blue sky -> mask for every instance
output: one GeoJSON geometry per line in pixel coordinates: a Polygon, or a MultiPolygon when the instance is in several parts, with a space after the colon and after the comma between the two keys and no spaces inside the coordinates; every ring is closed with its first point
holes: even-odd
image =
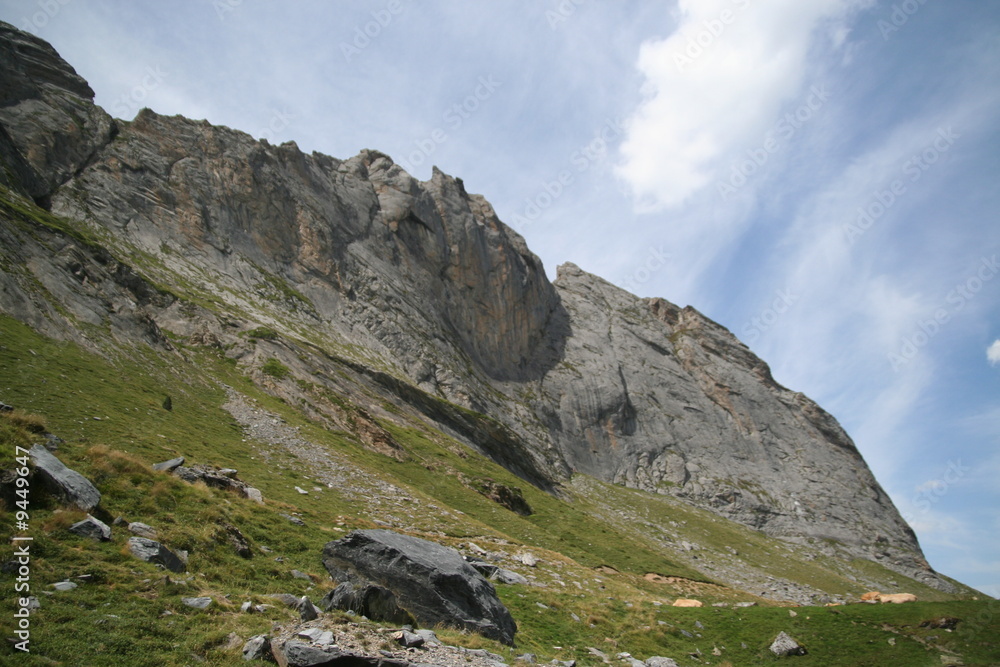
{"type": "Polygon", "coordinates": [[[92,84],[102,107],[128,120],[143,106],[235,127],[275,143],[293,139],[301,148],[346,158],[367,147],[384,151],[421,179],[436,165],[491,201],[502,218],[523,234],[553,277],[556,265],[569,260],[636,293],[694,306],[732,330],[771,365],[778,381],[815,399],[839,418],[918,535],[933,566],[996,597],[1000,592],[1000,189],[1000,5],[993,0],[714,0],[644,1],[546,0],[473,3],[454,0],[267,3],[253,0],[181,0],[169,3],[81,0],[1,0],[0,17],[48,40],[92,84]]]}

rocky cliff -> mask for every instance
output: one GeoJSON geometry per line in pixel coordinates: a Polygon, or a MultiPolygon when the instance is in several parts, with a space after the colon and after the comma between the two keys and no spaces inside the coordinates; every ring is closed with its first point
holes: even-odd
{"type": "Polygon", "coordinates": [[[5,189],[0,309],[52,336],[73,339],[108,353],[135,345],[171,350],[171,340],[221,347],[269,391],[296,403],[315,420],[354,432],[375,451],[399,457],[407,454],[378,424],[397,409],[418,415],[537,486],[556,494],[575,473],[681,499],[763,532],[844,558],[864,557],[939,588],[951,587],[926,565],[914,536],[835,419],[806,397],[776,384],[767,366],[729,332],[695,310],[657,299],[641,299],[567,263],[552,283],[522,237],[504,224],[482,196],[467,193],[461,181],[436,170],[429,182],[416,181],[384,154],[369,150],[347,160],[301,152],[294,143],[273,146],[236,130],[143,109],[132,121],[113,119],[93,103],[93,91],[47,43],[0,24],[0,183],[5,189]],[[50,213],[40,227],[25,232],[32,202],[50,213]],[[281,363],[281,374],[260,372],[269,359],[281,363]],[[351,397],[352,407],[329,399],[330,392],[351,397]]]}

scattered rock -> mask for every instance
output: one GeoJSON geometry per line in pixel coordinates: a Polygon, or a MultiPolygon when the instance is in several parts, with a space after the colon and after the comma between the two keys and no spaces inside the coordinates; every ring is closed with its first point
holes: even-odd
{"type": "Polygon", "coordinates": [[[169,472],[167,473],[174,472],[179,467],[183,465],[185,461],[185,457],[178,457],[152,465],[154,471],[169,472]]]}
{"type": "Polygon", "coordinates": [[[319,611],[307,596],[303,596],[297,603],[295,607],[299,612],[301,620],[304,622],[315,620],[319,615],[319,611]]]}
{"type": "Polygon", "coordinates": [[[232,547],[236,554],[243,558],[248,559],[253,558],[253,551],[247,539],[237,527],[227,523],[219,523],[219,530],[216,534],[216,539],[220,541],[224,541],[232,547]]]}
{"type": "Polygon", "coordinates": [[[678,667],[677,663],[672,659],[658,656],[649,657],[645,662],[646,667],[678,667]]]}
{"type": "Polygon", "coordinates": [[[61,581],[51,585],[57,591],[68,591],[73,590],[79,586],[75,582],[65,581],[61,581]]]}
{"type": "Polygon", "coordinates": [[[133,522],[127,524],[128,530],[135,535],[152,540],[156,540],[158,537],[157,531],[153,527],[141,522],[133,522]]]}
{"type": "Polygon", "coordinates": [[[807,655],[807,650],[803,647],[786,633],[781,631],[770,646],[770,651],[779,657],[807,655]]]}
{"type": "Polygon", "coordinates": [[[539,561],[537,557],[532,554],[528,552],[523,553],[519,554],[514,558],[519,562],[529,567],[536,567],[539,561]]]}
{"type": "Polygon", "coordinates": [[[88,514],[87,518],[70,526],[69,531],[81,536],[101,541],[109,541],[111,538],[111,528],[99,520],[88,514]]]}
{"type": "Polygon", "coordinates": [[[419,629],[414,631],[414,632],[424,640],[424,646],[431,647],[438,647],[443,645],[434,631],[427,629],[419,629]]]}
{"type": "Polygon", "coordinates": [[[307,574],[296,569],[292,569],[290,573],[293,578],[302,579],[300,580],[312,581],[311,577],[307,574]]]}
{"type": "Polygon", "coordinates": [[[99,505],[101,495],[94,485],[82,475],[66,466],[43,446],[35,444],[28,453],[33,459],[36,471],[50,492],[68,504],[77,506],[84,511],[89,512],[99,505]]]}
{"type": "Polygon", "coordinates": [[[263,635],[257,635],[248,640],[243,647],[242,652],[244,661],[251,661],[258,660],[273,661],[269,636],[263,635]]]}
{"type": "Polygon", "coordinates": [[[516,657],[515,661],[524,663],[529,664],[535,664],[537,660],[537,655],[530,653],[526,653],[516,657]]]}
{"type": "Polygon", "coordinates": [[[954,630],[961,621],[961,619],[953,617],[940,617],[935,619],[926,620],[920,623],[920,627],[934,629],[954,630]]]}
{"type": "Polygon", "coordinates": [[[509,645],[513,643],[516,626],[510,614],[497,597],[492,585],[453,549],[418,538],[401,535],[387,530],[359,530],[339,540],[327,543],[322,552],[324,565],[336,581],[359,585],[374,584],[391,591],[398,601],[399,607],[409,612],[422,625],[434,627],[439,624],[470,630],[509,645]]]}
{"type": "Polygon", "coordinates": [[[278,514],[292,523],[299,526],[306,526],[305,522],[299,518],[288,514],[282,513],[278,514]]]}
{"type": "Polygon", "coordinates": [[[242,491],[243,496],[248,499],[258,503],[263,505],[264,501],[261,491],[253,487],[246,486],[242,491]]]}
{"type": "Polygon", "coordinates": [[[513,571],[502,568],[496,568],[495,572],[489,578],[500,583],[511,585],[527,585],[529,582],[527,578],[513,571]]]}
{"type": "Polygon", "coordinates": [[[201,481],[210,487],[225,490],[233,491],[244,497],[251,498],[247,491],[252,488],[245,482],[237,478],[237,471],[233,469],[199,464],[190,467],[180,466],[173,469],[173,474],[191,484],[201,481]]]}
{"type": "Polygon", "coordinates": [[[202,610],[208,608],[213,603],[213,599],[210,597],[181,597],[181,603],[185,605],[193,608],[202,610]]]}
{"type": "Polygon", "coordinates": [[[417,648],[424,645],[425,641],[423,637],[415,633],[404,630],[400,630],[392,635],[393,640],[405,648],[417,648]]]}
{"type": "Polygon", "coordinates": [[[293,487],[299,494],[304,495],[308,495],[308,491],[307,491],[303,489],[298,486],[293,487]]]}
{"type": "Polygon", "coordinates": [[[156,541],[137,536],[129,539],[128,547],[133,555],[147,562],[158,564],[173,572],[181,573],[186,571],[186,566],[179,556],[156,541]]]}

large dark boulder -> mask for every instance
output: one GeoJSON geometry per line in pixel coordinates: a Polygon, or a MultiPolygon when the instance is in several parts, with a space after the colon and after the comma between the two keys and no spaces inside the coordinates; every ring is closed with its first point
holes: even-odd
{"type": "Polygon", "coordinates": [[[323,563],[333,578],[341,584],[349,583],[357,590],[374,585],[391,592],[400,608],[412,615],[420,624],[431,627],[439,624],[469,630],[509,645],[513,644],[516,625],[510,614],[497,597],[494,587],[454,550],[435,543],[385,530],[360,530],[325,545],[322,554],[323,563]]]}

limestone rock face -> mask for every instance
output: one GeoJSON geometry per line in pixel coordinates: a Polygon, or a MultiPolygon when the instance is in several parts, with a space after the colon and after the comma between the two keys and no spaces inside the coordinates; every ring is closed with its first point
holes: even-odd
{"type": "MultiPolygon", "coordinates": [[[[86,163],[96,150],[107,143],[115,133],[115,124],[108,114],[93,104],[94,92],[69,64],[62,59],[48,43],[0,21],[0,124],[5,129],[0,134],[0,155],[20,178],[23,190],[31,196],[42,200],[56,187],[62,184],[86,163]]],[[[10,178],[0,170],[0,180],[10,178]]]]}
{"type": "Polygon", "coordinates": [[[837,421],[807,397],[776,384],[766,364],[725,329],[690,307],[636,297],[568,263],[552,283],[522,237],[500,221],[484,197],[467,193],[461,180],[435,170],[429,181],[417,181],[385,155],[368,149],[347,160],[301,152],[293,142],[274,146],[232,129],[143,110],[132,121],[114,120],[92,103],[93,92],[46,43],[3,23],[0,28],[0,205],[0,268],[0,294],[0,309],[50,335],[85,341],[75,331],[79,322],[109,329],[118,344],[171,348],[163,330],[192,344],[220,347],[251,372],[270,354],[288,368],[288,383],[257,373],[264,389],[307,409],[309,415],[355,434],[375,451],[404,456],[371,415],[392,419],[380,406],[387,402],[410,412],[537,486],[555,493],[576,473],[681,499],[777,537],[839,550],[841,556],[868,558],[945,590],[951,586],[929,569],[911,532],[837,421]],[[87,233],[73,235],[23,217],[26,196],[87,233]],[[302,390],[308,382],[360,402],[352,411],[302,390]],[[270,332],[254,349],[238,333],[263,328],[270,332]]]}

